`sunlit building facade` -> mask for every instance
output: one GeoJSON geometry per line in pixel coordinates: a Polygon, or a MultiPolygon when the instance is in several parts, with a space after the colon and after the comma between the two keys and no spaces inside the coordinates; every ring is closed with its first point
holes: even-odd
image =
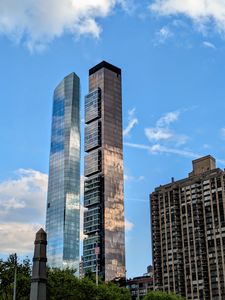
{"type": "Polygon", "coordinates": [[[83,243],[83,262],[84,272],[89,271],[96,272],[96,267],[98,268],[98,272],[106,281],[114,279],[116,277],[125,277],[125,249],[124,226],[124,199],[123,176],[123,155],[122,132],[122,107],[121,84],[121,69],[120,69],[104,61],[89,70],[89,93],[85,98],[85,152],[84,173],[85,177],[84,188],[84,205],[86,209],[84,216],[84,233],[86,236],[83,243]]]}
{"type": "Polygon", "coordinates": [[[172,178],[172,183],[157,187],[151,196],[152,244],[154,272],[154,289],[169,292],[175,292],[181,294],[188,300],[225,300],[225,172],[216,167],[215,159],[211,156],[207,156],[193,161],[193,170],[186,179],[175,181],[172,178]]]}
{"type": "Polygon", "coordinates": [[[46,229],[48,242],[47,253],[48,265],[52,267],[64,268],[69,267],[79,270],[79,254],[80,232],[80,85],[79,78],[75,73],[71,73],[63,79],[54,91],[52,122],[50,159],[48,190],[47,203],[46,229]]]}

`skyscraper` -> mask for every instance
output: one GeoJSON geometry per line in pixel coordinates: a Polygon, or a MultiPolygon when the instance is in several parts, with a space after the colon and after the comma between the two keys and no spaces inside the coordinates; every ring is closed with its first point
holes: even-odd
{"type": "Polygon", "coordinates": [[[86,154],[85,159],[84,174],[86,178],[84,184],[84,206],[88,209],[84,214],[84,234],[88,236],[84,239],[83,248],[83,253],[84,271],[90,270],[95,273],[97,264],[99,274],[103,276],[106,281],[125,276],[125,249],[124,226],[124,202],[123,179],[123,156],[122,133],[122,107],[121,84],[121,69],[120,69],[104,61],[89,70],[89,93],[85,98],[85,148],[86,154]]]}
{"type": "Polygon", "coordinates": [[[50,162],[47,203],[46,231],[48,238],[47,256],[48,260],[48,264],[52,267],[64,268],[65,267],[72,267],[79,271],[79,253],[80,231],[80,87],[79,78],[75,73],[71,73],[63,79],[54,91],[51,140],[50,162]]]}
{"type": "Polygon", "coordinates": [[[221,300],[225,299],[225,173],[223,170],[216,168],[215,159],[209,155],[193,161],[193,170],[186,179],[175,181],[172,179],[171,183],[158,187],[151,195],[152,243],[153,249],[154,279],[154,289],[161,290],[180,293],[182,295],[191,300],[221,300]]]}

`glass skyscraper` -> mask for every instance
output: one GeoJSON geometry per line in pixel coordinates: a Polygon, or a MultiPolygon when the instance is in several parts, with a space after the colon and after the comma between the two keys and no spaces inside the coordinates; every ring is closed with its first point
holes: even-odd
{"type": "Polygon", "coordinates": [[[79,271],[79,254],[80,232],[80,83],[79,78],[75,73],[71,73],[63,79],[54,91],[53,106],[51,141],[49,177],[47,203],[46,229],[48,242],[47,252],[48,266],[53,267],[63,268],[70,267],[75,268],[79,271]]]}
{"type": "Polygon", "coordinates": [[[123,177],[123,154],[122,131],[122,106],[121,83],[121,69],[120,69],[104,61],[89,70],[89,93],[85,99],[85,137],[84,141],[86,154],[84,161],[84,174],[86,178],[84,184],[84,205],[87,209],[84,214],[84,233],[87,237],[84,239],[83,248],[83,256],[84,272],[89,271],[95,272],[98,267],[98,272],[107,281],[114,279],[116,277],[125,277],[125,254],[124,223],[124,200],[123,177]]]}

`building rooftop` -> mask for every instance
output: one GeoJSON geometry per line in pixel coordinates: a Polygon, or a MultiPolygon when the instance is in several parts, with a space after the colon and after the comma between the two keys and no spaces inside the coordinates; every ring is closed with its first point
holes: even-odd
{"type": "Polygon", "coordinates": [[[95,66],[90,69],[89,72],[89,76],[101,69],[104,68],[105,68],[114,72],[120,75],[121,75],[121,69],[105,61],[103,61],[101,62],[95,66]]]}
{"type": "Polygon", "coordinates": [[[208,155],[192,161],[193,169],[193,170],[190,174],[189,172],[189,176],[194,176],[202,174],[202,173],[216,169],[216,162],[215,158],[210,155],[208,155]]]}
{"type": "Polygon", "coordinates": [[[208,155],[203,157],[196,159],[192,161],[193,170],[189,173],[187,177],[182,179],[176,180],[175,181],[173,176],[171,179],[171,182],[166,184],[161,185],[155,188],[155,192],[164,188],[169,189],[172,185],[180,184],[178,185],[187,184],[189,181],[189,184],[196,181],[196,177],[197,178],[214,175],[219,172],[224,172],[221,169],[216,167],[216,162],[215,158],[210,155],[208,155]]]}

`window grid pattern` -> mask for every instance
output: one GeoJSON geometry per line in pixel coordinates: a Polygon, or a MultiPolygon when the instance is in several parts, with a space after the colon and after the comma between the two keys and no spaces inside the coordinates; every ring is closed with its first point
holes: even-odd
{"type": "Polygon", "coordinates": [[[92,121],[96,119],[101,117],[101,90],[102,89],[98,88],[94,90],[85,97],[85,123],[87,124],[92,121]]]}
{"type": "MultiPolygon", "coordinates": [[[[124,213],[123,176],[123,155],[122,132],[122,108],[121,85],[121,70],[115,67],[110,66],[104,62],[89,71],[89,93],[85,99],[85,118],[86,130],[85,134],[87,134],[85,147],[86,153],[86,160],[84,172],[87,177],[87,183],[84,194],[85,201],[85,205],[90,211],[95,208],[99,207],[99,225],[92,229],[96,231],[89,231],[89,225],[84,225],[87,230],[87,236],[84,241],[84,272],[90,271],[95,272],[96,264],[96,258],[93,251],[92,254],[85,252],[86,243],[91,243],[92,251],[96,247],[95,238],[99,235],[99,243],[100,253],[98,257],[99,274],[107,281],[113,280],[116,277],[125,277],[125,246],[124,213]],[[94,134],[90,136],[89,126],[96,128],[96,121],[100,124],[97,135],[96,130],[92,129],[94,134]],[[100,151],[99,167],[97,170],[97,158],[96,149],[100,151]],[[91,180],[95,179],[99,176],[101,177],[101,181],[91,184],[91,180]],[[97,136],[100,137],[100,144],[97,143],[97,136]]],[[[85,218],[85,223],[90,221],[85,218]]]]}
{"type": "Polygon", "coordinates": [[[79,262],[80,223],[80,149],[79,92],[79,78],[73,73],[66,77],[57,87],[54,92],[53,103],[51,142],[50,158],[49,177],[47,203],[46,228],[48,239],[47,254],[48,252],[48,264],[52,267],[64,268],[65,267],[72,267],[78,270],[79,262]]]}
{"type": "Polygon", "coordinates": [[[225,173],[219,169],[214,169],[211,171],[207,171],[203,175],[195,176],[157,188],[151,195],[151,211],[153,254],[154,274],[154,288],[157,290],[163,290],[169,292],[175,292],[184,296],[189,300],[212,300],[216,299],[220,300],[225,299],[225,226],[224,217],[225,219],[225,173]]]}

